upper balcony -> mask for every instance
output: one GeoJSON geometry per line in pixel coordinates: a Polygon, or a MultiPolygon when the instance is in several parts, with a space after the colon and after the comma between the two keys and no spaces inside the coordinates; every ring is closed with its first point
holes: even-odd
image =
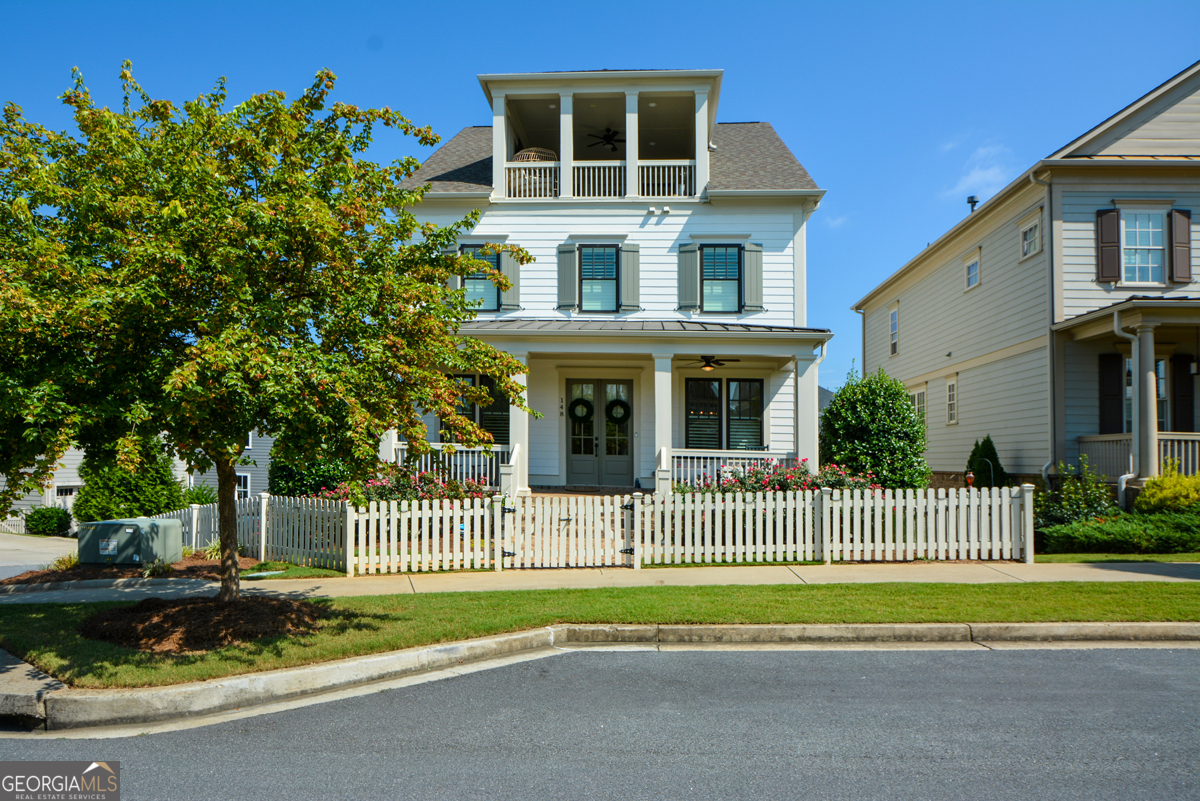
{"type": "Polygon", "coordinates": [[[709,176],[709,144],[715,122],[716,94],[720,84],[719,70],[543,74],[512,76],[479,76],[493,106],[493,199],[537,200],[554,199],[697,199],[704,193],[709,176]]]}

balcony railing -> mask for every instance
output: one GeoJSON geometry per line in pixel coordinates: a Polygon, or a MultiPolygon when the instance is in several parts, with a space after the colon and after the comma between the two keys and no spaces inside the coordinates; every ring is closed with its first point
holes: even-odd
{"type": "Polygon", "coordinates": [[[661,160],[657,161],[638,161],[639,191],[641,196],[651,198],[692,197],[696,195],[695,178],[696,162],[692,160],[661,160]]]}
{"type": "MultiPolygon", "coordinates": [[[[1132,433],[1079,437],[1080,454],[1087,456],[1091,470],[1113,481],[1119,476],[1132,472],[1132,433]]],[[[1170,432],[1158,432],[1158,450],[1160,473],[1168,460],[1178,460],[1180,473],[1184,475],[1200,474],[1200,433],[1170,432]]]]}
{"type": "Polygon", "coordinates": [[[560,166],[558,162],[536,162],[528,163],[505,164],[505,198],[553,198],[559,196],[559,178],[560,166]]]}
{"type": "Polygon", "coordinates": [[[574,175],[573,192],[575,197],[619,198],[626,195],[626,161],[609,161],[594,163],[575,163],[573,170],[574,175]]]}
{"type": "MultiPolygon", "coordinates": [[[[435,451],[418,457],[414,466],[417,473],[432,472],[446,479],[478,481],[492,487],[500,487],[500,466],[508,464],[510,456],[508,446],[495,445],[490,453],[480,448],[469,448],[456,445],[453,453],[444,453],[442,443],[429,443],[435,451]]],[[[404,463],[407,456],[408,443],[399,443],[395,450],[395,462],[404,463]]]]}

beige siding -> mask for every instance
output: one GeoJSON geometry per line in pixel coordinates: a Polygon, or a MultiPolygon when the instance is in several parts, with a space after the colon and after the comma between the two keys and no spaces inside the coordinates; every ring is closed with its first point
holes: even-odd
{"type": "Polygon", "coordinates": [[[1062,188],[1061,197],[1062,219],[1062,264],[1063,318],[1067,319],[1126,299],[1134,295],[1169,296],[1196,296],[1200,291],[1200,187],[1193,182],[1172,187],[1164,186],[1156,191],[1137,184],[1096,187],[1077,185],[1062,188]],[[1160,199],[1175,208],[1192,210],[1193,219],[1191,229],[1192,253],[1192,274],[1195,279],[1191,284],[1168,284],[1162,287],[1139,286],[1129,287],[1097,282],[1095,278],[1096,262],[1095,226],[1097,209],[1112,208],[1114,199],[1160,199]]]}
{"type": "Polygon", "coordinates": [[[1111,131],[1080,148],[1076,154],[1099,155],[1200,155],[1200,76],[1196,76],[1111,131]]]}

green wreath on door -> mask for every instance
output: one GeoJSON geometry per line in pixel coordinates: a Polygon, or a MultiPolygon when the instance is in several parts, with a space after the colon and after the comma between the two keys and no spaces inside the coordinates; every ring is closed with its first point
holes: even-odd
{"type": "Polygon", "coordinates": [[[568,415],[573,422],[584,423],[589,421],[593,418],[594,410],[593,404],[585,398],[577,398],[570,403],[568,407],[568,415]]]}
{"type": "Polygon", "coordinates": [[[608,402],[605,411],[607,420],[615,424],[622,424],[628,422],[631,414],[631,407],[626,401],[619,399],[615,399],[608,402]]]}

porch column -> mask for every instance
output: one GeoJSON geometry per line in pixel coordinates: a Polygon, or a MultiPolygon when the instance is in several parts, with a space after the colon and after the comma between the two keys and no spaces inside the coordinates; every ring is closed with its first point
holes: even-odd
{"type": "Polygon", "coordinates": [[[492,198],[496,199],[505,197],[505,167],[507,159],[507,123],[505,107],[505,98],[503,94],[493,94],[493,174],[492,179],[493,185],[492,198]]]}
{"type": "Polygon", "coordinates": [[[635,198],[640,195],[640,190],[638,178],[638,160],[639,156],[638,137],[638,92],[626,92],[626,197],[635,198]]]}
{"type": "Polygon", "coordinates": [[[696,176],[696,197],[701,196],[705,194],[709,180],[708,123],[709,114],[708,109],[708,91],[697,91],[695,95],[695,144],[696,176]]]}
{"type": "Polygon", "coordinates": [[[560,94],[560,134],[559,157],[560,166],[559,193],[560,198],[573,198],[573,94],[560,94]]]}
{"type": "Polygon", "coordinates": [[[1154,477],[1159,475],[1157,403],[1157,375],[1155,361],[1155,352],[1154,325],[1141,324],[1137,326],[1139,365],[1139,373],[1134,390],[1139,393],[1139,418],[1137,422],[1140,436],[1139,451],[1139,472],[1142,477],[1154,477]]]}
{"type": "MultiPolygon", "coordinates": [[[[509,423],[510,427],[509,433],[510,449],[519,446],[513,471],[514,491],[520,494],[529,494],[529,460],[530,456],[529,433],[529,415],[516,407],[510,407],[509,423]]],[[[528,406],[528,373],[513,376],[513,380],[524,388],[526,402],[528,406]]],[[[528,367],[528,353],[509,353],[523,365],[528,367]]]]}
{"type": "Polygon", "coordinates": [[[655,368],[654,377],[655,436],[655,489],[662,494],[669,494],[671,489],[670,462],[663,463],[664,448],[668,457],[673,444],[672,395],[672,360],[670,356],[655,356],[654,361],[655,368]]]}

